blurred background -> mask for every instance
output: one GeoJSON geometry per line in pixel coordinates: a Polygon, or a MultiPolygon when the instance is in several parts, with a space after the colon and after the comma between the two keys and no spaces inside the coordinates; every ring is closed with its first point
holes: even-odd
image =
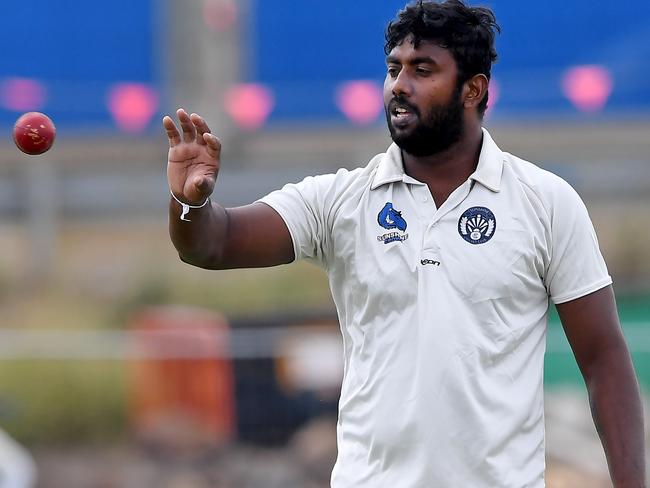
{"type": "MultiPolygon", "coordinates": [[[[180,263],[167,235],[166,139],[161,129],[160,118],[180,107],[202,114],[223,142],[223,167],[215,195],[226,206],[242,205],[303,176],[363,165],[390,142],[383,115],[381,89],[384,73],[383,30],[403,4],[402,0],[339,2],[260,0],[119,0],[96,2],[32,0],[3,10],[0,41],[5,48],[0,65],[0,244],[0,425],[8,435],[0,437],[0,487],[52,487],[142,487],[315,488],[327,486],[335,452],[335,420],[342,361],[336,318],[325,274],[304,262],[271,269],[207,272],[180,263]],[[50,152],[36,157],[22,155],[11,142],[12,125],[21,113],[34,110],[49,114],[57,126],[57,141],[50,152]]],[[[646,88],[650,67],[650,3],[640,0],[624,0],[596,6],[588,0],[549,0],[535,3],[495,0],[489,2],[502,26],[486,124],[500,147],[561,175],[573,185],[587,203],[617,290],[621,319],[645,394],[650,386],[650,224],[650,91],[646,88]]],[[[584,386],[555,314],[549,326],[546,362],[548,487],[608,487],[604,456],[591,421],[584,386]]]]}

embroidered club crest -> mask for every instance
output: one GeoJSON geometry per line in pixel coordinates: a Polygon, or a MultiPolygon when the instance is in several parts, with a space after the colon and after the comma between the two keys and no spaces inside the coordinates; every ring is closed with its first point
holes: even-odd
{"type": "Polygon", "coordinates": [[[396,228],[402,231],[405,231],[407,227],[407,224],[404,218],[402,217],[401,212],[393,208],[393,204],[388,201],[378,215],[378,224],[386,229],[392,229],[396,228]]]}
{"type": "Polygon", "coordinates": [[[394,231],[386,233],[380,236],[377,236],[378,241],[384,242],[386,244],[397,241],[402,242],[408,238],[408,234],[405,232],[407,227],[407,222],[402,216],[401,212],[393,208],[393,204],[388,201],[378,214],[377,220],[379,225],[385,229],[394,231]]]}
{"type": "Polygon", "coordinates": [[[458,227],[458,231],[462,238],[471,244],[482,244],[488,242],[493,236],[496,230],[496,219],[493,213],[488,208],[482,207],[471,207],[462,214],[459,220],[458,227]]]}

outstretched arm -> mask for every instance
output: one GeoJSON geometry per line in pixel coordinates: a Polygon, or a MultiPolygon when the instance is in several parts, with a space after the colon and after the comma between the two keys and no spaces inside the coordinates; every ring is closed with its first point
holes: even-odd
{"type": "Polygon", "coordinates": [[[638,384],[629,352],[620,327],[612,287],[608,286],[584,297],[556,306],[567,337],[587,386],[593,418],[607,458],[610,474],[615,488],[645,488],[645,456],[643,414],[638,384]]]}
{"type": "Polygon", "coordinates": [[[227,209],[209,200],[214,189],[220,165],[221,142],[211,132],[203,118],[196,114],[188,115],[182,108],[176,112],[181,128],[180,132],[171,117],[165,115],[163,123],[169,142],[167,177],[171,193],[169,211],[169,230],[171,239],[183,261],[202,268],[217,269],[272,266],[291,262],[294,258],[292,240],[286,225],[278,213],[270,207],[262,203],[227,209]],[[191,206],[185,214],[179,201],[191,206]]]}

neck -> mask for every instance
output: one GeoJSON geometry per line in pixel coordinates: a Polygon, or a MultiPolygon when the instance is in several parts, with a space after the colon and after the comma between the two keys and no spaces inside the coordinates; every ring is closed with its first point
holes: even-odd
{"type": "Polygon", "coordinates": [[[428,185],[433,197],[438,206],[445,200],[450,193],[467,180],[476,168],[480,154],[483,136],[480,124],[473,127],[467,127],[461,139],[442,152],[427,156],[417,157],[402,151],[405,172],[410,176],[428,185]]]}

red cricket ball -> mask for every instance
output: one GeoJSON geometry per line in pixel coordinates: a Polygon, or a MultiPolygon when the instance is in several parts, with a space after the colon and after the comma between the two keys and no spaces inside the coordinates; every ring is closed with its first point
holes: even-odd
{"type": "Polygon", "coordinates": [[[56,129],[51,119],[44,114],[39,112],[28,112],[19,117],[14,125],[13,134],[13,138],[16,145],[22,152],[31,155],[36,155],[41,154],[50,149],[53,144],[56,133],[56,129]]]}

